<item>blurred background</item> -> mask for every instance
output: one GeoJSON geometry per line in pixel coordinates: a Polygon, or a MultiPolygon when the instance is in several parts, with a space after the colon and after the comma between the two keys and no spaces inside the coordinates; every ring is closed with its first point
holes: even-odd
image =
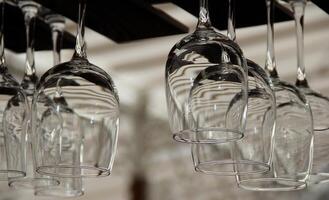
{"type": "MultiPolygon", "coordinates": [[[[88,59],[108,72],[113,78],[119,92],[121,107],[121,120],[118,149],[113,171],[109,177],[97,179],[85,179],[85,195],[78,199],[109,200],[243,200],[279,199],[304,200],[329,200],[329,184],[312,187],[300,192],[250,192],[237,188],[234,177],[220,177],[205,175],[194,172],[189,145],[177,143],[172,138],[168,123],[164,82],[164,72],[167,55],[173,45],[187,34],[195,29],[197,21],[195,7],[187,6],[190,1],[179,1],[175,2],[157,1],[146,4],[150,7],[139,7],[135,9],[128,3],[118,3],[115,8],[104,7],[100,12],[99,16],[95,16],[95,5],[103,1],[95,1],[87,10],[87,28],[85,36],[87,44],[88,59]],[[139,22],[132,27],[124,23],[136,23],[130,20],[135,16],[136,20],[149,20],[139,22]],[[112,18],[106,18],[105,12],[112,13],[112,18]],[[154,18],[148,12],[157,14],[154,18]],[[95,20],[103,20],[95,25],[95,20]],[[130,13],[126,14],[125,5],[130,13]],[[140,15],[142,11],[146,13],[140,15]]],[[[317,91],[329,96],[329,15],[316,4],[310,3],[306,9],[305,24],[305,49],[306,65],[309,83],[317,91]]],[[[237,34],[238,41],[247,57],[264,67],[266,47],[265,4],[261,1],[255,1],[256,6],[241,7],[238,0],[237,34]]],[[[289,16],[279,12],[275,26],[275,44],[278,68],[281,78],[294,83],[296,71],[296,45],[294,27],[294,23],[289,16]]],[[[11,17],[6,15],[5,33],[6,41],[6,59],[10,71],[20,80],[24,72],[25,54],[23,19],[18,15],[11,17]],[[22,32],[12,30],[22,27],[22,32]]],[[[53,60],[51,50],[42,44],[48,42],[51,47],[51,35],[40,36],[43,29],[36,27],[37,34],[36,69],[39,76],[52,66],[53,60]]],[[[67,16],[66,31],[67,35],[64,39],[64,49],[62,53],[62,61],[68,61],[72,55],[76,25],[74,12],[67,16]]],[[[52,199],[33,196],[31,192],[11,190],[7,187],[7,183],[3,182],[0,186],[0,200],[52,199]]],[[[210,9],[215,26],[226,34],[226,6],[210,5],[210,9]]],[[[69,5],[71,1],[64,1],[68,6],[60,10],[60,5],[51,5],[65,13],[70,9],[77,9],[76,5],[69,5]]],[[[197,9],[198,1],[194,2],[197,9]]]]}

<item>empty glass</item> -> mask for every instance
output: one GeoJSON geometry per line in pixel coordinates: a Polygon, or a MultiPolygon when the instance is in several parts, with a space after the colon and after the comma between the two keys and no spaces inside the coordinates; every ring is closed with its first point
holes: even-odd
{"type": "Polygon", "coordinates": [[[329,98],[315,91],[310,88],[306,79],[306,74],[304,56],[304,18],[305,8],[307,4],[307,0],[287,0],[289,6],[294,16],[295,20],[296,27],[297,49],[297,76],[296,85],[305,95],[311,106],[313,116],[314,132],[314,153],[312,171],[312,175],[310,180],[312,184],[325,183],[329,181],[329,163],[328,159],[329,143],[329,98]]]}
{"type": "MultiPolygon", "coordinates": [[[[267,75],[258,70],[260,68],[255,68],[256,64],[252,64],[249,60],[250,64],[248,70],[249,77],[248,104],[248,110],[246,126],[243,139],[231,143],[207,144],[192,144],[192,156],[196,171],[209,174],[224,175],[232,175],[248,173],[262,173],[269,171],[273,146],[272,139],[274,135],[275,125],[275,98],[270,86],[270,80],[266,79],[267,75]]],[[[190,95],[191,103],[191,113],[201,112],[197,116],[206,116],[203,123],[216,123],[218,115],[225,115],[227,120],[227,127],[232,127],[237,126],[237,113],[238,107],[242,106],[244,101],[240,92],[236,94],[226,112],[222,112],[220,109],[216,109],[221,102],[220,95],[222,87],[217,75],[224,73],[225,67],[221,66],[209,67],[200,73],[196,79],[190,95]]],[[[196,124],[201,120],[197,119],[196,124]]]]}
{"type": "MultiPolygon", "coordinates": [[[[32,1],[28,0],[19,0],[18,5],[21,9],[24,15],[25,22],[27,43],[26,58],[26,65],[25,72],[21,86],[24,90],[25,94],[27,95],[29,106],[31,106],[31,99],[35,89],[35,85],[37,81],[37,77],[35,72],[34,51],[34,21],[37,15],[38,10],[40,5],[32,1]]],[[[32,135],[30,122],[31,118],[31,111],[27,115],[28,120],[27,124],[25,141],[24,150],[24,155],[21,161],[25,167],[26,175],[23,177],[11,177],[8,179],[8,183],[11,188],[20,189],[24,189],[33,190],[39,188],[46,187],[59,184],[58,180],[51,177],[47,177],[39,175],[35,172],[35,158],[32,149],[33,136],[32,135]]]]}
{"type": "Polygon", "coordinates": [[[274,52],[273,13],[273,0],[267,0],[268,34],[267,49],[266,72],[269,74],[272,81],[276,99],[276,132],[274,138],[274,149],[270,171],[263,174],[244,174],[236,176],[239,187],[249,190],[266,191],[286,191],[297,190],[305,188],[311,169],[313,158],[313,122],[310,107],[304,95],[295,87],[290,84],[280,81],[277,73],[274,52]]]}
{"type": "MultiPolygon", "coordinates": [[[[76,197],[84,195],[83,182],[82,178],[59,178],[60,184],[55,186],[48,187],[42,188],[35,188],[35,195],[40,196],[68,197],[76,197]]],[[[65,27],[65,18],[61,15],[50,13],[50,10],[43,9],[42,15],[44,16],[46,23],[48,23],[51,29],[52,34],[53,46],[53,58],[54,66],[60,64],[61,53],[60,55],[63,32],[65,27]]],[[[80,170],[75,171],[80,173],[80,170]]],[[[78,159],[75,160],[78,162],[78,159]]]]}
{"type": "Polygon", "coordinates": [[[238,45],[216,30],[211,25],[209,17],[208,4],[208,0],[200,0],[200,12],[198,24],[195,31],[178,42],[171,50],[168,56],[165,73],[166,79],[166,86],[167,104],[171,131],[175,140],[187,143],[212,143],[225,142],[242,139],[245,123],[245,117],[247,109],[247,70],[246,63],[241,50],[238,45]],[[207,113],[201,112],[198,107],[207,103],[200,99],[200,101],[193,101],[192,110],[190,110],[191,106],[188,103],[190,91],[194,84],[194,80],[200,72],[211,66],[221,66],[217,64],[226,64],[222,71],[224,74],[217,74],[217,79],[223,79],[221,83],[222,90],[217,100],[221,101],[216,110],[216,121],[207,121],[208,115],[214,115],[213,108],[208,107],[207,113]],[[236,114],[237,123],[231,127],[227,127],[225,115],[221,115],[217,113],[225,113],[232,99],[237,93],[241,93],[242,97],[245,101],[238,107],[236,107],[236,114]],[[193,117],[191,119],[191,111],[193,117]]]}
{"type": "Polygon", "coordinates": [[[26,125],[28,117],[29,109],[26,96],[20,87],[18,83],[9,72],[5,62],[4,41],[4,35],[3,31],[4,23],[4,6],[5,2],[1,0],[0,5],[1,12],[0,17],[0,90],[0,181],[8,181],[8,178],[13,178],[24,177],[26,172],[24,160],[26,129],[26,125]]]}
{"type": "MultiPolygon", "coordinates": [[[[265,71],[255,63],[247,59],[248,71],[248,109],[246,126],[243,139],[231,143],[217,144],[193,144],[192,151],[192,156],[196,171],[212,174],[223,175],[230,175],[256,173],[262,173],[269,171],[273,147],[273,139],[275,131],[275,114],[276,108],[275,97],[271,87],[271,81],[265,71]]],[[[212,108],[213,113],[226,116],[227,127],[234,127],[237,123],[237,110],[242,105],[244,100],[240,92],[236,94],[226,112],[219,113],[220,109],[216,109],[221,103],[216,99],[220,98],[221,89],[225,90],[225,88],[220,87],[219,83],[218,74],[224,74],[220,71],[225,67],[209,67],[198,75],[195,81],[191,94],[191,99],[198,99],[202,96],[203,106],[199,105],[200,112],[204,115],[208,113],[208,108],[212,108]],[[196,95],[198,92],[202,95],[196,95]]],[[[234,22],[234,0],[229,0],[229,6],[228,29],[228,37],[235,42],[236,36],[234,22]]],[[[207,122],[216,121],[217,115],[212,116],[208,115],[207,122]]],[[[194,107],[194,102],[191,100],[191,107],[194,107]]]]}
{"type": "Polygon", "coordinates": [[[312,175],[310,181],[315,184],[320,183],[329,182],[329,158],[328,154],[329,148],[329,98],[313,90],[309,87],[308,82],[306,78],[306,74],[304,58],[304,18],[305,8],[307,4],[307,0],[281,0],[279,3],[285,4],[293,14],[295,19],[296,34],[297,42],[297,75],[296,86],[303,92],[310,104],[313,116],[314,130],[314,153],[312,171],[312,175]]]}
{"type": "MultiPolygon", "coordinates": [[[[243,139],[232,143],[232,158],[234,161],[234,171],[238,174],[264,173],[265,169],[269,172],[272,159],[273,148],[274,141],[276,117],[276,102],[274,93],[271,87],[273,85],[271,80],[264,70],[257,64],[247,58],[248,74],[248,110],[246,127],[243,139]]],[[[236,40],[235,25],[235,0],[229,0],[228,36],[234,41],[236,40]]],[[[234,122],[234,106],[232,109],[228,111],[227,116],[229,122],[234,122]]],[[[239,95],[236,100],[241,101],[239,95]]]]}
{"type": "Polygon", "coordinates": [[[79,6],[79,14],[78,33],[76,39],[76,45],[75,52],[72,58],[69,62],[62,63],[48,70],[41,78],[37,86],[33,101],[33,107],[32,127],[34,135],[34,151],[36,156],[37,172],[46,175],[71,178],[76,177],[93,177],[108,176],[111,172],[116,151],[119,122],[119,99],[111,77],[102,69],[88,62],[86,55],[84,37],[84,19],[86,8],[86,1],[82,0],[79,6]]]}

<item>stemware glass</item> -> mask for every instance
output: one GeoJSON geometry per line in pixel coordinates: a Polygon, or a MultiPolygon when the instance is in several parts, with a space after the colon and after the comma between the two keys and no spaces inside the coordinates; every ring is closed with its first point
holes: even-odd
{"type": "Polygon", "coordinates": [[[277,72],[274,51],[273,13],[273,0],[266,0],[268,24],[267,25],[267,52],[265,70],[269,74],[272,81],[276,99],[276,132],[274,138],[274,149],[270,171],[268,173],[258,174],[237,175],[236,177],[239,187],[249,190],[266,191],[286,191],[297,190],[305,188],[311,171],[313,156],[313,142],[314,138],[313,131],[313,121],[310,107],[304,95],[294,86],[280,80],[277,72]]]}
{"type": "MultiPolygon", "coordinates": [[[[59,178],[60,185],[50,187],[42,188],[36,188],[35,195],[39,196],[43,196],[66,197],[76,197],[84,195],[83,183],[82,178],[59,178]]],[[[52,35],[53,49],[53,60],[54,66],[60,64],[61,56],[60,51],[61,53],[61,47],[63,34],[65,27],[65,18],[61,15],[50,13],[49,10],[44,9],[42,15],[44,16],[46,23],[50,25],[52,35]]]]}
{"type": "Polygon", "coordinates": [[[24,152],[26,124],[27,122],[27,113],[29,113],[29,109],[26,96],[15,79],[9,72],[5,62],[4,39],[3,26],[4,28],[4,7],[5,1],[0,1],[0,7],[1,11],[0,16],[0,83],[0,146],[0,181],[8,181],[8,178],[13,178],[24,177],[26,172],[24,162],[24,152]]]}
{"type": "Polygon", "coordinates": [[[314,153],[312,170],[312,174],[310,180],[313,184],[328,182],[329,180],[329,163],[327,158],[329,158],[327,153],[329,149],[329,120],[328,122],[329,114],[329,98],[315,91],[309,87],[308,82],[306,78],[306,74],[304,56],[304,18],[305,8],[307,4],[307,0],[281,0],[279,3],[286,5],[293,14],[295,21],[296,34],[297,42],[297,74],[296,86],[303,92],[310,104],[313,116],[314,132],[314,153]]]}
{"type": "Polygon", "coordinates": [[[181,142],[190,143],[218,143],[242,139],[245,125],[245,117],[247,110],[247,70],[246,63],[241,50],[238,45],[216,30],[211,25],[207,0],[200,0],[200,11],[198,24],[195,31],[178,42],[171,50],[168,56],[165,73],[166,85],[167,104],[169,117],[169,122],[174,139],[181,142]],[[207,103],[202,100],[195,102],[195,109],[191,110],[189,103],[189,96],[195,77],[202,71],[208,67],[213,66],[223,67],[217,64],[225,64],[226,71],[219,69],[224,74],[218,74],[219,83],[223,89],[219,90],[220,102],[216,108],[209,106],[206,112],[199,112],[207,103]],[[236,108],[236,122],[233,127],[228,127],[225,116],[219,113],[225,113],[231,101],[237,93],[241,93],[244,100],[240,106],[236,108]]]}
{"type": "MultiPolygon", "coordinates": [[[[264,173],[270,170],[270,166],[272,149],[272,139],[274,134],[275,116],[275,99],[269,87],[263,87],[267,80],[263,78],[267,74],[261,74],[252,67],[248,68],[248,73],[254,77],[254,83],[248,92],[248,113],[247,124],[244,139],[233,142],[213,144],[192,144],[192,157],[196,171],[208,174],[226,176],[235,176],[237,173],[244,174],[264,173]]],[[[216,103],[217,99],[216,90],[216,81],[217,73],[223,73],[217,70],[216,68],[212,74],[210,72],[212,67],[208,67],[205,72],[198,75],[208,74],[207,81],[213,83],[213,87],[211,92],[212,94],[211,103],[216,103]]],[[[234,123],[236,106],[240,106],[242,103],[236,103],[243,100],[240,94],[237,94],[232,101],[232,104],[226,113],[222,113],[227,117],[229,123],[234,123]]],[[[199,94],[203,88],[196,83],[195,84],[191,91],[191,99],[192,105],[194,100],[199,98],[199,94]]],[[[199,77],[197,77],[194,82],[198,82],[199,77]]],[[[204,89],[202,93],[206,93],[204,89]]],[[[205,80],[204,76],[202,79],[205,80]]]]}
{"type": "MultiPolygon", "coordinates": [[[[235,142],[218,144],[192,144],[192,156],[196,171],[209,174],[222,175],[230,175],[256,173],[263,173],[270,170],[271,159],[273,148],[273,139],[275,131],[275,117],[276,106],[275,97],[271,87],[271,81],[263,69],[255,63],[247,59],[248,71],[248,109],[246,127],[244,134],[244,138],[235,142]]],[[[217,73],[223,73],[214,69],[213,72],[209,72],[215,67],[208,67],[204,72],[200,73],[196,79],[191,91],[192,106],[194,100],[199,98],[198,93],[207,94],[204,85],[198,80],[200,76],[208,75],[207,79],[201,78],[203,82],[207,80],[208,84],[212,82],[213,88],[207,87],[212,94],[211,98],[203,101],[210,105],[218,103],[217,98],[221,96],[218,95],[218,86],[214,80],[216,80],[217,73]]],[[[228,37],[235,42],[236,37],[234,20],[234,10],[235,0],[229,0],[228,37]]],[[[226,115],[227,122],[234,124],[235,122],[237,106],[241,105],[241,103],[235,103],[243,101],[241,94],[237,94],[227,112],[222,114],[226,115]]],[[[204,106],[202,112],[204,112],[204,106]]]]}
{"type": "Polygon", "coordinates": [[[111,172],[116,151],[119,122],[119,99],[111,77],[102,69],[92,64],[87,60],[86,51],[86,46],[84,40],[84,20],[87,1],[81,0],[79,3],[79,17],[77,34],[75,52],[72,58],[69,62],[62,63],[48,70],[41,78],[37,86],[33,101],[33,114],[32,121],[33,132],[35,137],[34,150],[36,156],[37,172],[41,174],[54,176],[71,178],[82,177],[95,177],[108,176],[111,172]]]}
{"type": "MultiPolygon", "coordinates": [[[[25,73],[21,85],[28,99],[29,108],[31,105],[31,99],[35,89],[35,85],[37,81],[37,78],[35,70],[34,53],[34,33],[35,19],[37,15],[40,5],[32,1],[28,0],[18,0],[18,5],[21,9],[24,15],[26,31],[27,48],[26,53],[26,64],[25,73]]],[[[26,176],[17,178],[16,177],[8,179],[8,184],[11,188],[20,189],[27,189],[27,190],[46,187],[59,184],[59,181],[55,178],[38,175],[35,171],[35,156],[32,149],[33,138],[31,130],[31,111],[27,115],[28,119],[26,127],[26,133],[24,149],[24,165],[26,168],[26,176]]]]}

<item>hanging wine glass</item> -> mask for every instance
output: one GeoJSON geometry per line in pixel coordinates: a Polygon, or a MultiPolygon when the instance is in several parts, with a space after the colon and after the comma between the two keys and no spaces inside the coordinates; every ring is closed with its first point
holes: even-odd
{"type": "Polygon", "coordinates": [[[19,86],[18,82],[13,77],[9,72],[5,62],[4,39],[4,33],[3,29],[4,25],[4,0],[0,4],[1,13],[0,14],[0,86],[0,156],[0,181],[8,181],[8,178],[15,178],[24,177],[26,172],[24,162],[24,146],[25,144],[27,116],[29,109],[26,96],[19,86]]]}
{"type": "Polygon", "coordinates": [[[294,17],[295,21],[297,44],[297,75],[296,86],[303,92],[311,107],[313,117],[314,131],[315,136],[314,141],[314,153],[312,170],[311,183],[323,183],[329,181],[329,161],[325,158],[329,158],[327,153],[329,149],[329,120],[328,122],[329,114],[329,98],[315,91],[309,87],[308,82],[306,78],[306,74],[304,56],[304,18],[305,8],[307,4],[307,0],[282,0],[277,2],[287,7],[292,13],[294,17]]]}
{"type": "Polygon", "coordinates": [[[270,172],[263,174],[256,174],[238,175],[236,176],[239,187],[249,190],[266,191],[286,191],[297,190],[305,188],[311,170],[313,153],[313,122],[310,107],[304,95],[294,86],[280,80],[277,73],[274,51],[273,13],[273,0],[266,0],[268,24],[267,39],[267,58],[265,68],[272,81],[276,99],[276,131],[274,139],[274,149],[271,168],[270,172]]]}
{"type": "MultiPolygon", "coordinates": [[[[25,72],[21,86],[27,96],[28,100],[29,106],[31,106],[31,99],[34,92],[34,88],[37,81],[37,77],[35,72],[34,55],[34,21],[38,12],[40,5],[32,1],[28,0],[18,0],[18,5],[21,9],[24,15],[26,30],[27,45],[26,56],[26,67],[25,72]]],[[[24,177],[14,178],[8,178],[8,184],[11,188],[20,189],[33,189],[52,186],[53,185],[58,185],[59,181],[55,178],[38,175],[35,171],[35,156],[32,149],[32,143],[33,139],[30,122],[31,118],[31,111],[27,115],[28,120],[26,129],[26,133],[24,149],[24,156],[22,160],[23,164],[26,168],[26,174],[24,177]]]]}
{"type": "Polygon", "coordinates": [[[37,172],[41,174],[62,177],[93,177],[108,176],[111,172],[116,151],[118,130],[119,126],[119,99],[111,77],[102,69],[88,62],[85,49],[86,47],[84,40],[84,20],[86,8],[86,0],[81,0],[79,3],[79,16],[78,31],[75,52],[71,60],[56,66],[47,71],[41,78],[37,86],[36,92],[33,99],[33,110],[32,125],[35,136],[34,148],[36,156],[37,172]]]}
{"type": "MultiPolygon", "coordinates": [[[[262,68],[252,61],[247,59],[248,71],[248,106],[247,121],[243,139],[231,143],[213,144],[192,144],[192,156],[196,171],[209,174],[222,175],[229,175],[233,176],[237,173],[241,174],[258,173],[263,173],[270,170],[271,159],[273,148],[273,143],[272,138],[274,137],[275,129],[276,104],[274,94],[271,88],[272,83],[268,76],[262,68]]],[[[195,99],[199,99],[199,94],[208,94],[204,88],[204,84],[198,80],[206,81],[214,86],[210,90],[209,86],[209,99],[203,97],[203,101],[209,105],[215,105],[219,103],[218,84],[216,84],[217,73],[222,74],[216,67],[209,67],[201,72],[194,82],[191,92],[191,105],[193,106],[195,99]],[[208,78],[198,78],[207,74],[208,78]]],[[[226,113],[219,113],[226,116],[226,120],[230,128],[236,123],[236,111],[238,106],[242,105],[243,100],[242,95],[238,93],[232,101],[230,106],[226,113]]],[[[234,43],[236,38],[234,19],[234,10],[235,0],[229,0],[228,36],[234,43]]],[[[204,106],[201,110],[199,112],[205,112],[204,106]]]]}
{"type": "MultiPolygon", "coordinates": [[[[57,186],[48,187],[44,188],[37,188],[35,191],[35,195],[39,196],[43,196],[66,197],[78,197],[83,195],[84,193],[82,178],[59,178],[60,184],[57,186]]],[[[44,9],[42,15],[44,16],[46,23],[50,25],[52,35],[53,49],[53,60],[54,66],[60,64],[61,56],[60,51],[61,53],[61,47],[64,29],[65,29],[65,18],[60,15],[51,13],[44,9]]],[[[77,173],[78,172],[80,173],[78,169],[77,173]]]]}
{"type": "MultiPolygon", "coordinates": [[[[230,40],[225,36],[216,31],[211,25],[209,15],[207,0],[201,0],[199,21],[195,32],[182,39],[171,50],[168,56],[165,75],[166,77],[166,90],[169,121],[172,133],[175,140],[187,143],[212,143],[225,142],[237,140],[242,138],[245,124],[245,117],[247,109],[247,70],[246,63],[241,50],[238,45],[230,40]],[[217,64],[225,64],[226,70],[220,71],[224,74],[218,74],[220,80],[219,84],[224,88],[218,92],[220,102],[216,108],[209,106],[201,99],[194,101],[195,107],[191,110],[191,105],[188,104],[189,94],[195,78],[201,71],[211,66],[220,66],[217,64]],[[225,116],[218,113],[225,113],[231,101],[237,93],[241,93],[244,100],[240,106],[236,108],[236,122],[234,127],[227,127],[225,116]],[[208,118],[215,115],[217,120],[208,120],[208,118]],[[198,112],[205,108],[207,112],[198,112]],[[223,76],[221,80],[220,76],[223,76]]],[[[205,94],[206,99],[208,94],[205,94]]]]}

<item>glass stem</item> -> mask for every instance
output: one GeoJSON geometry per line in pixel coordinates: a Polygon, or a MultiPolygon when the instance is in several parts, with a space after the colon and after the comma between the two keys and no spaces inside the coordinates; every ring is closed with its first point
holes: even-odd
{"type": "Polygon", "coordinates": [[[209,15],[208,0],[200,0],[200,7],[198,23],[197,27],[198,29],[202,29],[211,27],[210,17],[209,15]]]}
{"type": "Polygon", "coordinates": [[[24,15],[26,31],[26,39],[27,43],[26,54],[26,65],[22,83],[21,84],[23,89],[24,89],[28,96],[33,95],[33,94],[35,87],[36,82],[37,84],[38,79],[36,73],[35,64],[34,51],[34,47],[35,19],[38,11],[38,7],[30,5],[22,8],[24,15]]]}
{"type": "Polygon", "coordinates": [[[265,65],[265,69],[272,79],[277,79],[279,78],[278,75],[276,68],[276,62],[274,44],[274,30],[273,26],[274,22],[274,0],[266,0],[267,14],[267,48],[265,65]]]}
{"type": "Polygon", "coordinates": [[[84,38],[85,26],[85,20],[86,4],[87,4],[86,0],[79,0],[79,13],[78,24],[78,28],[77,32],[76,41],[75,52],[73,57],[77,57],[86,59],[87,55],[86,54],[86,46],[84,38]]]}
{"type": "Polygon", "coordinates": [[[52,33],[53,51],[53,59],[54,65],[58,65],[60,63],[61,59],[61,48],[62,44],[63,32],[64,30],[55,26],[53,26],[52,29],[52,33]]]}
{"type": "Polygon", "coordinates": [[[4,46],[4,24],[3,26],[4,22],[4,4],[5,4],[2,0],[1,5],[1,13],[0,18],[1,16],[0,23],[1,23],[0,28],[0,70],[1,72],[7,69],[5,63],[4,46]]]}
{"type": "Polygon", "coordinates": [[[235,42],[236,41],[236,37],[235,22],[235,0],[228,0],[228,20],[227,35],[229,38],[230,39],[235,42]]]}
{"type": "Polygon", "coordinates": [[[308,87],[308,84],[306,78],[305,66],[304,55],[304,18],[306,3],[304,2],[293,2],[292,5],[293,10],[294,14],[295,24],[297,43],[297,77],[296,84],[297,86],[301,86],[308,87]]]}
{"type": "Polygon", "coordinates": [[[34,49],[34,37],[35,19],[35,15],[27,13],[26,12],[25,16],[26,36],[27,38],[26,63],[26,68],[25,75],[30,76],[36,75],[35,74],[36,70],[35,69],[34,49]]]}

